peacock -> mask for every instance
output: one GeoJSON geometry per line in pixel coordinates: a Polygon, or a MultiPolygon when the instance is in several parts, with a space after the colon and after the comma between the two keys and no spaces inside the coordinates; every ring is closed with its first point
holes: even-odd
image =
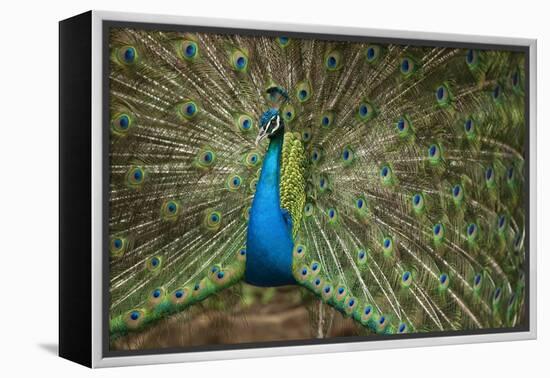
{"type": "Polygon", "coordinates": [[[360,326],[369,336],[514,327],[524,323],[525,250],[524,173],[525,151],[525,54],[481,47],[463,48],[306,38],[272,34],[259,36],[225,33],[163,31],[114,27],[109,34],[109,167],[109,325],[111,340],[145,329],[241,282],[260,287],[296,286],[360,326]]]}

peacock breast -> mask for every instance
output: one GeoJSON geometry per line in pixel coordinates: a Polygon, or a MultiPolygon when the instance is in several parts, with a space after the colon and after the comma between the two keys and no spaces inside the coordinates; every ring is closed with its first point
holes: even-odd
{"type": "Polygon", "coordinates": [[[247,257],[245,275],[245,281],[250,284],[267,287],[295,284],[292,272],[292,256],[293,244],[292,233],[280,208],[280,159],[282,144],[282,134],[271,139],[269,147],[264,158],[262,169],[251,208],[247,234],[247,257]]]}

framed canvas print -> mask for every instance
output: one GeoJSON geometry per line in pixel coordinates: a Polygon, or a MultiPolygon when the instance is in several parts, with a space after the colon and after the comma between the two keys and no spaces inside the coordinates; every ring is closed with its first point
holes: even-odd
{"type": "Polygon", "coordinates": [[[93,367],[459,343],[526,339],[536,337],[535,271],[536,41],[523,39],[454,35],[103,12],[92,11],[60,22],[60,356],[93,367]]]}

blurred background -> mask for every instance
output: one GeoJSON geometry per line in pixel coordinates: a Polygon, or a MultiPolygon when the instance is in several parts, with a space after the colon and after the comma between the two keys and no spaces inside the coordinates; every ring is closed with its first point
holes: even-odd
{"type": "Polygon", "coordinates": [[[304,289],[296,286],[288,286],[276,288],[262,288],[240,283],[193,306],[179,314],[173,316],[143,331],[127,335],[116,340],[111,346],[111,350],[137,350],[214,345],[293,340],[303,340],[317,338],[366,335],[367,331],[349,318],[346,318],[329,306],[324,304],[304,289]]]}

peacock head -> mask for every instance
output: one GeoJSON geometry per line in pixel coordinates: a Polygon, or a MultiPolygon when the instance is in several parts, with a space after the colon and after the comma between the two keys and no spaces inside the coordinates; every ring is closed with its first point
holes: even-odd
{"type": "Polygon", "coordinates": [[[275,108],[272,108],[263,113],[260,119],[259,131],[258,135],[256,139],[256,145],[258,145],[263,139],[267,138],[271,138],[279,134],[284,132],[284,122],[280,114],[279,110],[275,108]]]}
{"type": "Polygon", "coordinates": [[[289,99],[288,94],[284,89],[277,85],[269,86],[266,91],[271,107],[270,109],[263,113],[260,119],[259,132],[255,142],[257,146],[261,141],[267,137],[270,138],[280,133],[284,132],[284,123],[279,111],[279,107],[289,99]]]}

